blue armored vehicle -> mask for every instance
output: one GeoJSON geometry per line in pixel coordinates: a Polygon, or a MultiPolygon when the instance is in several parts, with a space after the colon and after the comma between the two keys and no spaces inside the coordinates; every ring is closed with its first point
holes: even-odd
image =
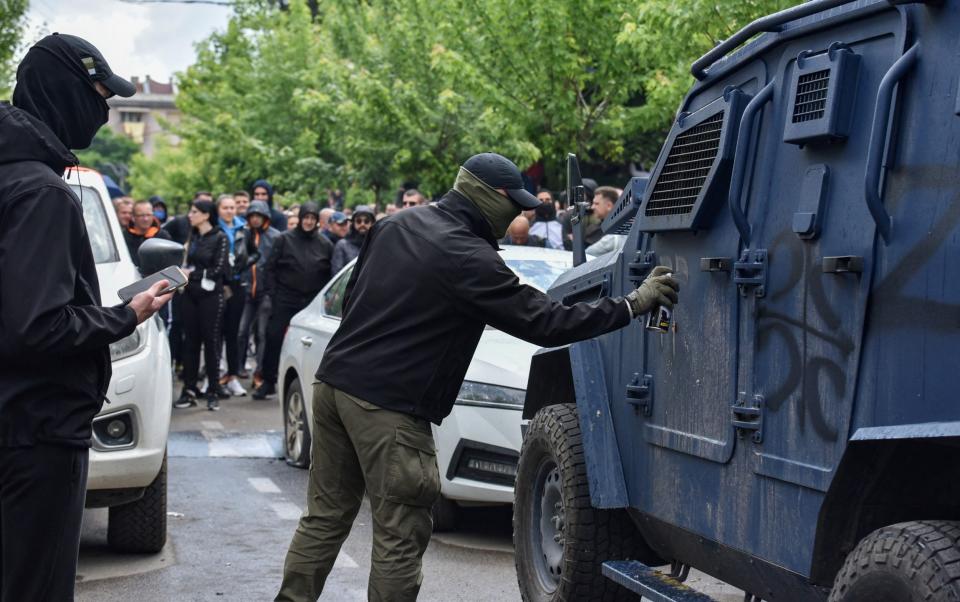
{"type": "MultiPolygon", "coordinates": [[[[650,331],[640,322],[594,340],[539,352],[531,368],[524,415],[528,421],[517,477],[514,524],[518,576],[524,601],[708,599],[680,584],[691,566],[745,591],[748,600],[894,602],[960,600],[960,1],[815,0],[753,22],[692,65],[695,85],[685,97],[649,180],[632,180],[602,228],[626,235],[624,248],[575,267],[552,288],[551,295],[567,304],[628,293],[657,265],[671,266],[682,287],[668,332],[650,331]]],[[[581,199],[576,162],[571,162],[570,195],[581,199]]]]}

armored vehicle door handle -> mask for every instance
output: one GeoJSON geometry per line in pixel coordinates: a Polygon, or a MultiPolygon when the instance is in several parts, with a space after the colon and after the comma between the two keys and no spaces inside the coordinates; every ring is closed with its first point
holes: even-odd
{"type": "Polygon", "coordinates": [[[302,337],[301,337],[300,341],[303,346],[307,347],[311,347],[313,343],[313,339],[311,337],[306,336],[302,337]]]}
{"type": "Polygon", "coordinates": [[[918,41],[894,63],[883,77],[878,90],[865,174],[865,195],[867,206],[879,232],[885,243],[889,243],[891,232],[891,217],[883,205],[879,189],[879,182],[883,166],[883,159],[887,144],[887,132],[895,87],[917,62],[920,45],[918,41]]]}
{"type": "Polygon", "coordinates": [[[744,186],[750,140],[752,138],[754,117],[767,102],[771,100],[776,80],[771,80],[748,104],[743,113],[738,134],[728,200],[729,208],[733,219],[745,246],[749,249],[751,234],[751,227],[741,206],[741,198],[744,186]]]}
{"type": "Polygon", "coordinates": [[[823,273],[832,273],[836,274],[843,273],[863,273],[864,263],[863,257],[859,256],[837,256],[835,257],[823,257],[822,262],[822,269],[823,273]]]}
{"type": "Polygon", "coordinates": [[[727,272],[731,271],[733,262],[731,257],[704,257],[700,259],[700,270],[703,272],[727,272]]]}

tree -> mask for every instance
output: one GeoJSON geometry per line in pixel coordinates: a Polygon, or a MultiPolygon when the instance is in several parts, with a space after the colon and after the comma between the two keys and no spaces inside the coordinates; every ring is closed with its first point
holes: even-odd
{"type": "Polygon", "coordinates": [[[120,188],[125,190],[127,177],[133,157],[138,153],[140,147],[137,143],[125,136],[119,135],[106,126],[101,128],[88,149],[76,153],[81,165],[91,167],[113,178],[120,188]]]}
{"type": "Polygon", "coordinates": [[[15,53],[19,49],[25,23],[25,17],[28,6],[28,0],[0,0],[0,98],[9,98],[11,84],[13,80],[15,53]]]}

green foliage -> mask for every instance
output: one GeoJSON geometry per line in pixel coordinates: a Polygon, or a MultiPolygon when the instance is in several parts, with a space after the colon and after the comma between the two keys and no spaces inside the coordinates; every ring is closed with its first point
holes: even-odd
{"type": "Polygon", "coordinates": [[[28,5],[28,0],[0,0],[0,98],[9,98],[12,83],[14,78],[16,53],[20,46],[25,20],[25,16],[28,5]]]}
{"type": "Polygon", "coordinates": [[[126,179],[132,159],[139,150],[139,145],[128,137],[117,134],[107,126],[100,129],[89,148],[76,153],[81,165],[93,168],[111,177],[122,189],[126,189],[126,179]]]}
{"type": "Polygon", "coordinates": [[[443,193],[451,184],[459,164],[473,153],[492,150],[512,158],[523,168],[542,159],[552,183],[558,183],[566,152],[576,152],[590,163],[606,165],[652,164],[679,103],[690,84],[689,63],[752,19],[794,4],[799,0],[730,0],[723,2],[660,0],[392,0],[384,2],[319,1],[315,20],[305,0],[293,0],[286,11],[275,10],[273,2],[241,1],[227,31],[215,35],[199,48],[198,61],[181,78],[179,105],[186,116],[180,127],[181,145],[136,163],[132,180],[139,195],[183,187],[180,197],[197,189],[232,190],[264,176],[288,199],[325,198],[325,188],[368,189],[382,203],[400,182],[414,180],[429,194],[443,193]]]}

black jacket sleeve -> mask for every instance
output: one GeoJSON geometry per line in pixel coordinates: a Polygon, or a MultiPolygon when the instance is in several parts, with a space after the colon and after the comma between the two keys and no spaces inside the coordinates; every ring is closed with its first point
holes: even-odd
{"type": "Polygon", "coordinates": [[[280,235],[275,240],[264,267],[263,274],[264,279],[263,286],[264,294],[271,295],[275,292],[276,286],[276,269],[279,259],[284,253],[286,236],[280,235]]]}
{"type": "Polygon", "coordinates": [[[0,311],[8,336],[0,343],[5,355],[27,359],[39,359],[80,354],[98,350],[132,333],[136,325],[136,313],[127,306],[73,305],[82,259],[90,253],[82,212],[78,203],[67,191],[54,187],[46,187],[12,202],[0,221],[0,311]]]}
{"type": "Polygon", "coordinates": [[[521,284],[518,278],[493,249],[474,251],[464,259],[450,278],[454,294],[467,312],[480,318],[497,329],[534,344],[545,347],[553,347],[591,338],[627,326],[630,322],[630,312],[623,298],[603,298],[593,303],[579,303],[569,306],[554,301],[547,295],[532,287],[521,284]]]}

